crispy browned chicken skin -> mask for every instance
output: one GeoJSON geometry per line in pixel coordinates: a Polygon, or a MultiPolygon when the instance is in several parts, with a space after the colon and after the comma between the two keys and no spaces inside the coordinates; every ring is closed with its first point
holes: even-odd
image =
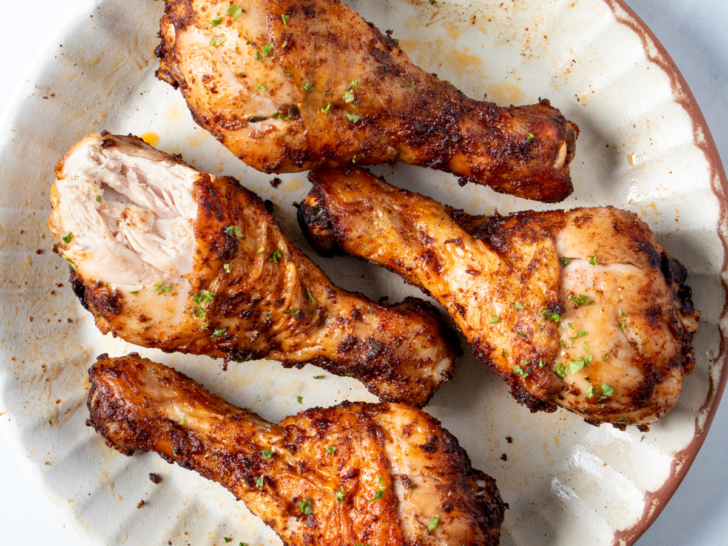
{"type": "Polygon", "coordinates": [[[535,105],[504,108],[470,99],[450,84],[414,66],[395,41],[372,26],[350,8],[336,0],[254,0],[238,4],[205,0],[170,0],[160,24],[162,42],[157,51],[160,62],[159,77],[182,91],[195,120],[248,165],[266,172],[294,172],[313,169],[400,161],[450,172],[465,180],[488,185],[497,191],[544,202],[560,202],[572,192],[569,165],[574,155],[578,128],[545,100],[535,105]]]}
{"type": "Polygon", "coordinates": [[[338,249],[384,266],[425,291],[445,307],[478,354],[510,384],[515,398],[535,409],[552,411],[560,404],[595,424],[610,422],[621,428],[628,424],[646,425],[665,415],[674,405],[681,390],[682,378],[693,370],[694,356],[691,342],[700,314],[692,305],[690,288],[684,284],[688,272],[656,242],[647,225],[631,213],[610,207],[541,212],[523,212],[504,217],[471,216],[420,195],[398,189],[360,169],[311,173],[314,187],[299,211],[299,220],[313,245],[330,254],[338,249]]]}
{"type": "Polygon", "coordinates": [[[401,404],[346,403],[327,409],[312,409],[286,419],[277,425],[267,423],[251,412],[227,403],[184,375],[134,354],[120,358],[101,356],[89,372],[91,387],[88,399],[91,426],[107,440],[107,444],[125,454],[154,451],[170,463],[174,462],[226,487],[280,536],[285,544],[300,546],[353,546],[360,543],[372,546],[469,546],[497,546],[505,508],[493,479],[472,467],[466,453],[438,421],[423,412],[401,404]]]}
{"type": "Polygon", "coordinates": [[[432,306],[414,298],[390,308],[335,287],[322,271],[289,242],[260,198],[231,178],[200,173],[182,162],[143,143],[139,138],[94,134],[77,143],[58,165],[52,195],[51,231],[58,242],[57,252],[72,264],[72,284],[83,305],[94,314],[97,327],[137,345],[240,361],[265,358],[281,361],[285,366],[301,366],[311,363],[338,375],[354,375],[381,399],[421,406],[452,373],[456,351],[432,306]]]}

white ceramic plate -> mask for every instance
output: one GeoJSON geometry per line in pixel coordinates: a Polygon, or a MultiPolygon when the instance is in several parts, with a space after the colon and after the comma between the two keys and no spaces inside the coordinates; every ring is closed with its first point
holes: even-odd
{"type": "MultiPolygon", "coordinates": [[[[504,383],[469,353],[461,361],[454,381],[444,386],[427,409],[458,437],[477,467],[494,476],[509,507],[503,531],[503,545],[592,545],[631,544],[649,526],[685,475],[707,432],[725,383],[721,331],[725,301],[721,277],[726,259],[723,242],[725,177],[707,128],[686,85],[655,38],[621,3],[609,0],[481,0],[471,3],[448,0],[380,0],[350,2],[366,19],[393,33],[417,64],[451,81],[471,96],[506,103],[530,103],[546,96],[582,129],[573,174],[576,192],[562,207],[610,204],[632,210],[646,220],[669,251],[689,267],[696,305],[704,314],[695,342],[697,365],[675,409],[648,433],[590,427],[566,412],[532,415],[511,398],[504,383]]],[[[98,7],[86,1],[48,50],[13,107],[0,135],[0,355],[0,407],[13,421],[2,429],[64,521],[72,522],[83,544],[220,544],[224,536],[253,545],[281,542],[224,489],[150,455],[127,459],[106,448],[99,437],[85,426],[86,371],[98,353],[123,354],[139,348],[101,335],[70,292],[65,264],[49,251],[52,243],[45,227],[54,164],[72,144],[90,131],[157,133],[161,150],[183,153],[186,160],[202,170],[233,175],[262,196],[274,200],[285,232],[306,250],[289,205],[306,194],[305,175],[288,175],[277,191],[269,185],[271,177],[250,170],[193,123],[179,93],[154,78],[156,37],[162,2],[107,0],[98,7]],[[146,477],[155,471],[164,481],[154,486],[146,477]]],[[[356,381],[331,377],[314,382],[315,369],[285,370],[271,361],[232,366],[227,373],[211,359],[169,355],[147,350],[141,353],[184,371],[229,400],[273,420],[315,405],[328,406],[346,399],[373,399],[356,381]]],[[[392,182],[476,214],[545,207],[473,186],[460,188],[451,176],[415,167],[376,168],[392,182]]],[[[387,272],[350,259],[318,260],[338,285],[394,300],[418,293],[387,272]]]]}

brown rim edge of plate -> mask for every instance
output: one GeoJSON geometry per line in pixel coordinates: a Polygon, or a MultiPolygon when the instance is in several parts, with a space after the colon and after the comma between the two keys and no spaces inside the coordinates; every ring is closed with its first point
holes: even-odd
{"type": "MultiPolygon", "coordinates": [[[[641,40],[648,60],[663,70],[670,78],[675,101],[683,107],[692,120],[695,145],[703,151],[710,165],[711,187],[719,202],[720,214],[717,227],[719,237],[724,248],[723,273],[728,269],[728,242],[724,233],[727,223],[726,197],[728,193],[728,180],[717,148],[705,118],[687,82],[674,61],[660,41],[643,20],[622,0],[604,0],[612,11],[617,22],[630,28],[641,40]],[[650,46],[657,50],[657,55],[650,55],[650,46]],[[702,143],[698,137],[700,133],[703,137],[702,143]]],[[[722,363],[721,374],[717,384],[709,375],[710,385],[708,395],[696,418],[696,431],[690,444],[674,456],[670,477],[661,488],[653,492],[647,492],[645,496],[646,505],[640,520],[631,527],[615,533],[613,546],[631,546],[642,536],[658,517],[687,474],[706,438],[716,413],[728,379],[728,368],[726,364],[726,338],[719,322],[720,342],[720,352],[714,363],[722,363]],[[707,414],[702,427],[698,421],[707,409],[707,414]]],[[[728,301],[727,297],[720,320],[728,317],[728,301]]],[[[728,283],[724,277],[720,279],[727,295],[728,283]]]]}

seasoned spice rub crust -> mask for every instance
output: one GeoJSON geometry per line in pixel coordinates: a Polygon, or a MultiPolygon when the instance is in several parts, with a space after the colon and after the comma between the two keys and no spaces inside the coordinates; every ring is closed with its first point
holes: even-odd
{"type": "Polygon", "coordinates": [[[311,409],[272,425],[251,412],[228,404],[184,375],[133,354],[119,359],[102,355],[89,371],[91,386],[88,398],[89,424],[106,439],[108,445],[127,455],[153,450],[170,463],[176,463],[226,487],[290,546],[321,546],[367,544],[373,546],[497,546],[505,507],[493,479],[472,467],[466,453],[438,421],[421,411],[401,404],[346,403],[327,409],[311,409]]]}
{"type": "Polygon", "coordinates": [[[572,192],[569,166],[574,156],[578,129],[545,99],[534,105],[501,108],[492,103],[471,100],[451,85],[415,66],[389,35],[384,35],[339,0],[253,0],[239,5],[209,0],[169,0],[161,22],[158,77],[182,91],[195,120],[248,165],[265,172],[296,172],[312,169],[401,161],[454,173],[466,181],[488,185],[500,192],[547,202],[561,201],[572,192]]]}
{"type": "Polygon", "coordinates": [[[75,146],[58,165],[50,224],[59,254],[71,262],[73,288],[84,306],[94,315],[98,329],[142,346],[241,361],[266,358],[281,361],[285,367],[312,364],[338,375],[354,376],[381,399],[423,406],[439,386],[451,376],[459,346],[431,305],[412,297],[390,308],[339,288],[285,237],[261,199],[231,178],[200,173],[175,158],[151,148],[137,138],[92,134],[75,146]]]}
{"type": "Polygon", "coordinates": [[[510,384],[514,397],[534,410],[554,411],[558,405],[582,415],[590,424],[611,423],[621,428],[628,424],[644,426],[664,416],[674,405],[682,387],[682,377],[692,371],[694,364],[692,338],[701,315],[693,306],[685,268],[657,244],[647,225],[629,212],[610,207],[541,212],[522,212],[503,217],[472,216],[442,205],[422,195],[400,190],[360,169],[311,173],[314,188],[299,209],[299,221],[312,244],[330,256],[340,250],[386,267],[440,302],[470,342],[475,352],[510,384]]]}

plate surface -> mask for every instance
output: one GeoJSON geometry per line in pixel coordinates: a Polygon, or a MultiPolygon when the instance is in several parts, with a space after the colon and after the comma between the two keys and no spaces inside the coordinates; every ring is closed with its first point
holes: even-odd
{"type": "MultiPolygon", "coordinates": [[[[532,415],[512,400],[504,383],[469,353],[461,360],[454,381],[444,386],[427,409],[458,437],[477,466],[495,477],[509,506],[502,544],[630,544],[649,525],[682,479],[706,433],[723,387],[720,325],[725,301],[721,277],[725,254],[717,226],[723,226],[724,175],[705,125],[686,85],[656,42],[621,5],[603,0],[445,2],[380,0],[350,4],[381,29],[391,29],[417,64],[451,81],[472,97],[519,105],[546,96],[582,129],[574,170],[575,193],[563,207],[611,204],[634,211],[650,224],[662,245],[689,267],[696,304],[704,316],[695,342],[697,365],[675,409],[647,434],[590,427],[571,414],[532,415]]],[[[107,0],[97,9],[89,5],[71,22],[37,68],[0,139],[0,272],[3,280],[0,313],[0,404],[18,426],[7,429],[35,479],[88,544],[220,543],[225,535],[252,544],[280,544],[278,539],[222,488],[151,456],[125,458],[106,448],[100,438],[85,426],[86,369],[102,351],[116,356],[138,348],[100,335],[71,294],[63,261],[49,252],[50,237],[45,228],[53,166],[70,145],[90,131],[157,133],[162,150],[181,153],[199,169],[236,176],[248,187],[276,203],[283,230],[307,252],[289,204],[306,194],[305,175],[282,176],[284,183],[275,191],[268,177],[245,167],[193,122],[179,94],[153,77],[159,3],[107,0]],[[157,487],[147,480],[148,471],[160,474],[165,481],[157,487]],[[141,512],[135,508],[141,498],[147,503],[141,512]]],[[[330,377],[314,382],[315,369],[285,370],[271,361],[233,366],[226,373],[211,359],[139,351],[184,371],[217,393],[272,420],[315,405],[330,405],[345,399],[373,400],[355,381],[330,377]]],[[[460,189],[453,177],[417,168],[375,169],[390,181],[477,214],[545,207],[472,186],[460,189]]],[[[339,285],[394,300],[417,293],[388,272],[349,259],[321,260],[313,256],[339,285]]]]}

